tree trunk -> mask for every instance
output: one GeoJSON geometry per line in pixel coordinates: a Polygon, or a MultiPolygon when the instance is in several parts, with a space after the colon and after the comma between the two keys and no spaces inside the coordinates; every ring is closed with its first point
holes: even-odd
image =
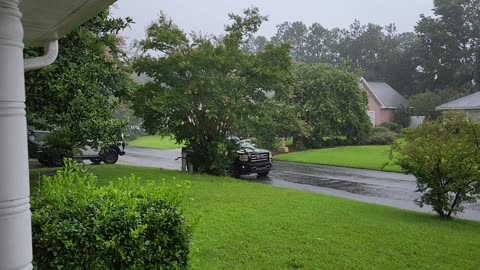
{"type": "Polygon", "coordinates": [[[451,213],[452,214],[454,209],[457,205],[459,202],[461,196],[458,191],[455,196],[455,198],[451,206],[450,205],[450,209],[448,213],[447,212],[447,217],[451,217],[451,213]]]}

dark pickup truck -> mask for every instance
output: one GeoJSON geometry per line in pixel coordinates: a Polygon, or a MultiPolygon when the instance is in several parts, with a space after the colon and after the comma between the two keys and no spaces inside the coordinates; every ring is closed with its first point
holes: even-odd
{"type": "Polygon", "coordinates": [[[234,162],[233,173],[233,177],[238,177],[241,175],[246,175],[255,173],[259,176],[264,176],[268,175],[272,167],[271,152],[267,150],[257,148],[255,145],[247,141],[240,140],[238,144],[239,147],[236,152],[236,157],[234,162]]]}
{"type": "MultiPolygon", "coordinates": [[[[258,148],[248,140],[241,140],[236,137],[230,137],[229,139],[237,144],[237,148],[233,156],[234,158],[231,171],[233,177],[239,178],[242,175],[256,174],[259,176],[267,176],[272,168],[272,155],[270,151],[258,148]]],[[[184,165],[181,166],[185,170],[192,171],[192,164],[190,164],[188,155],[194,151],[192,148],[184,147],[182,150],[182,156],[184,159],[184,165]]]]}

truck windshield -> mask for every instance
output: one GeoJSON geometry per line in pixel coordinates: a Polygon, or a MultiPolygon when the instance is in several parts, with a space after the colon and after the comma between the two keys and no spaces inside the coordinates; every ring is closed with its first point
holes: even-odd
{"type": "Polygon", "coordinates": [[[36,141],[44,141],[44,139],[51,133],[49,132],[34,132],[33,134],[35,138],[36,141]]]}
{"type": "Polygon", "coordinates": [[[241,148],[245,148],[256,149],[256,147],[250,143],[248,142],[242,142],[240,145],[241,148]]]}

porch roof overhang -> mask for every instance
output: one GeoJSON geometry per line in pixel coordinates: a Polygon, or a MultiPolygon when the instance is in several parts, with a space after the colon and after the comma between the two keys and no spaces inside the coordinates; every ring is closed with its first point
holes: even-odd
{"type": "Polygon", "coordinates": [[[52,40],[57,40],[106,8],[117,0],[40,0],[22,0],[20,4],[20,10],[23,15],[22,20],[24,31],[24,44],[31,46],[43,46],[45,42],[52,40]]]}
{"type": "Polygon", "coordinates": [[[25,114],[25,97],[24,78],[25,62],[23,58],[23,43],[28,46],[44,46],[46,42],[53,43],[75,28],[111,5],[116,0],[0,0],[0,148],[0,202],[0,269],[32,269],[32,250],[31,217],[29,201],[29,175],[27,137],[27,124],[25,114]]]}

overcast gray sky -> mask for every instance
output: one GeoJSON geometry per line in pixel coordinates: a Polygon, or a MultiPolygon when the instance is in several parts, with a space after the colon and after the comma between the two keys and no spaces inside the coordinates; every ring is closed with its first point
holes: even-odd
{"type": "Polygon", "coordinates": [[[318,22],[325,27],[330,28],[337,27],[346,28],[357,18],[363,25],[370,22],[384,26],[394,22],[400,32],[413,31],[420,14],[432,15],[433,0],[302,0],[287,1],[275,0],[240,0],[234,1],[206,0],[118,0],[113,9],[113,14],[117,16],[131,16],[136,23],[128,30],[122,34],[130,40],[143,38],[145,30],[149,23],[158,16],[160,9],[173,19],[173,21],[186,32],[196,31],[205,34],[222,34],[225,24],[229,23],[227,13],[240,13],[242,9],[253,6],[259,7],[261,14],[269,16],[269,21],[263,24],[258,34],[263,35],[269,38],[276,33],[276,25],[286,21],[302,21],[308,26],[314,22],[318,22]]]}

